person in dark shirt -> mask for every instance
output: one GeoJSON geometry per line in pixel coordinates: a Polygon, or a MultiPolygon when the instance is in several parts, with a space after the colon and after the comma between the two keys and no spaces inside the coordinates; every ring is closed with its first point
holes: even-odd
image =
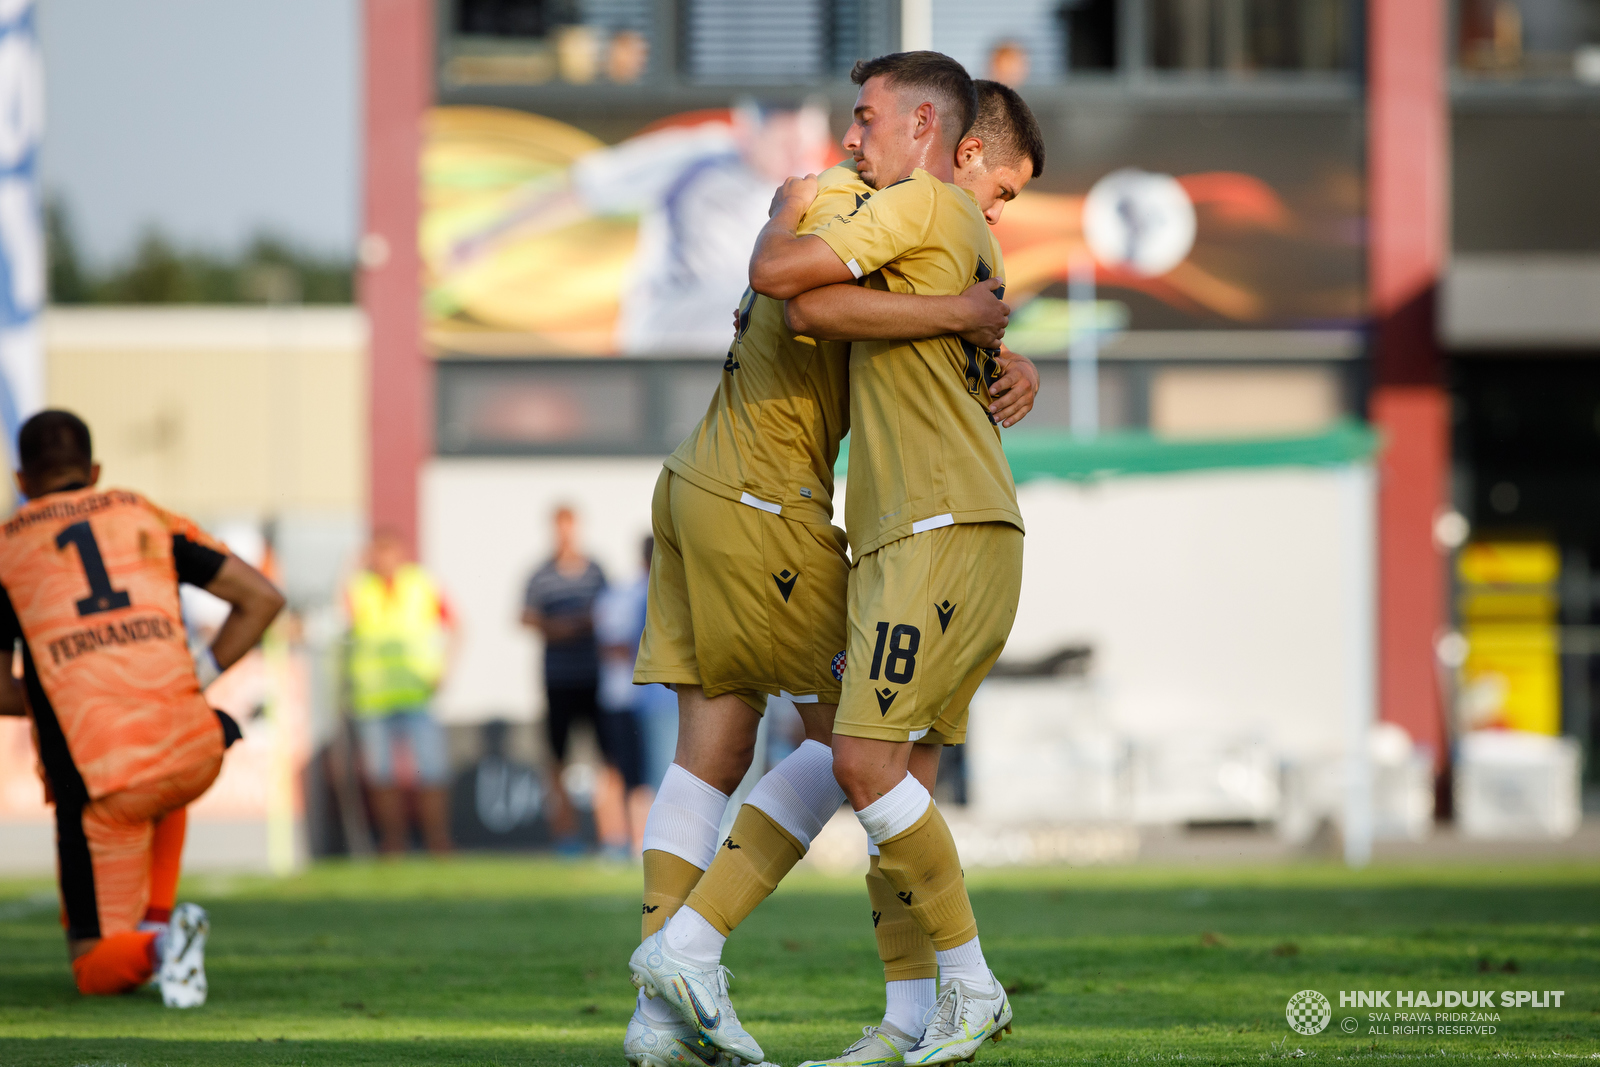
{"type": "Polygon", "coordinates": [[[547,701],[546,729],[553,764],[550,787],[550,823],[560,851],[571,854],[582,850],[572,805],[562,782],[573,722],[586,719],[592,724],[606,764],[595,791],[595,826],[603,851],[620,859],[629,855],[624,793],[639,784],[637,728],[630,713],[606,712],[598,706],[599,653],[594,624],[594,605],[607,583],[602,569],[584,554],[579,544],[577,515],[565,505],[554,513],[556,549],[554,556],[530,576],[524,593],[523,623],[540,634],[544,641],[544,677],[547,701]]]}

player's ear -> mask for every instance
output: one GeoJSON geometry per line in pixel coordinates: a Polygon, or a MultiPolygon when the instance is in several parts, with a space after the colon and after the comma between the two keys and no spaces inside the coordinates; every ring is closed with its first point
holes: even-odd
{"type": "Polygon", "coordinates": [[[976,162],[981,162],[983,154],[983,142],[979,137],[969,135],[961,140],[955,154],[955,167],[964,169],[971,166],[976,162]]]}
{"type": "Polygon", "coordinates": [[[102,466],[97,462],[92,462],[89,469],[89,476],[87,482],[88,487],[94,487],[100,481],[102,466]]]}
{"type": "Polygon", "coordinates": [[[933,126],[936,114],[936,107],[930,102],[924,100],[913,112],[914,119],[913,134],[914,138],[920,137],[927,133],[933,126]]]}

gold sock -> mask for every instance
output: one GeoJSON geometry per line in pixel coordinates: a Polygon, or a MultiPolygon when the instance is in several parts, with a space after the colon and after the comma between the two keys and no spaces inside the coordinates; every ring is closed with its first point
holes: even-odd
{"type": "Polygon", "coordinates": [[[747,804],[741,807],[729,836],[718,850],[717,857],[689,897],[688,904],[724,935],[728,935],[770,894],[806,851],[795,838],[759,809],[747,804]]]}
{"type": "Polygon", "coordinates": [[[930,803],[927,810],[909,829],[879,845],[879,869],[917,923],[929,936],[935,949],[946,950],[964,944],[977,936],[977,926],[965,886],[958,854],[948,826],[935,805],[930,803]]]}
{"type": "Polygon", "coordinates": [[[937,978],[938,970],[934,946],[927,933],[919,926],[880,869],[880,856],[872,856],[866,879],[874,926],[874,932],[886,982],[917,979],[937,978]]]}
{"type": "Polygon", "coordinates": [[[677,855],[652,848],[643,852],[644,884],[641,940],[646,939],[659,930],[684,902],[704,874],[702,870],[677,855]]]}

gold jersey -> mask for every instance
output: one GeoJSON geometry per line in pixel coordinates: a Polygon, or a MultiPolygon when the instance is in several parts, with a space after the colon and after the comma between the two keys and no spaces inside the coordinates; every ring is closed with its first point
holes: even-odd
{"type": "MultiPolygon", "coordinates": [[[[848,343],[820,342],[793,333],[785,323],[783,302],[747,290],[739,304],[736,334],[725,361],[723,378],[703,420],[666,461],[667,468],[703,490],[805,523],[830,524],[833,514],[833,470],[841,440],[849,429],[848,343]]],[[[820,175],[818,196],[800,222],[799,233],[807,233],[833,216],[851,212],[874,193],[848,164],[831,168],[820,175]]]]}
{"type": "MultiPolygon", "coordinates": [[[[988,407],[987,385],[999,377],[994,353],[950,335],[924,340],[854,342],[849,367],[851,442],[846,525],[854,560],[896,539],[954,523],[1003,522],[1023,529],[1012,475],[988,407]]],[[[888,291],[926,295],[957,295],[977,282],[1004,275],[998,247],[972,195],[919,169],[847,213],[841,213],[813,232],[827,243],[856,276],[888,291]]]]}

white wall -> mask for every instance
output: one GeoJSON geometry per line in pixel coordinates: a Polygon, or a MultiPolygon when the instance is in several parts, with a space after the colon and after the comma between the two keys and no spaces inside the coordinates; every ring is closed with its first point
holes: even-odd
{"type": "Polygon", "coordinates": [[[1367,573],[1372,546],[1353,536],[1373,490],[1366,467],[1322,469],[1282,468],[1124,478],[1097,484],[1032,482],[1018,493],[1029,532],[1025,542],[1024,592],[1006,656],[1027,659],[1079,640],[1094,646],[1096,680],[1103,709],[1119,731],[1152,740],[1177,731],[1259,736],[1284,753],[1338,750],[1351,702],[1371,704],[1361,690],[1373,633],[1366,611],[1371,596],[1351,576],[1367,573]]]}
{"type": "Polygon", "coordinates": [[[543,691],[535,637],[518,623],[526,578],[553,552],[552,512],[559,503],[571,504],[580,515],[582,540],[611,583],[633,581],[639,573],[640,542],[650,531],[650,498],[662,465],[659,458],[575,459],[433,459],[423,473],[421,555],[442,585],[466,630],[462,656],[438,701],[440,715],[446,722],[473,722],[499,718],[524,721],[543,714],[543,691]]]}
{"type": "MultiPolygon", "coordinates": [[[[1026,660],[1078,641],[1094,645],[1097,689],[1104,709],[1119,732],[1150,738],[1198,729],[1235,736],[1255,733],[1284,753],[1336,750],[1350,702],[1360,702],[1363,647],[1372,635],[1353,579],[1372,550],[1351,535],[1372,485],[1366,468],[1310,469],[1284,468],[1126,478],[1093,485],[1039,481],[1022,487],[1019,499],[1028,525],[1023,596],[1006,658],[1026,660]]],[[[539,705],[534,639],[517,624],[523,582],[551,549],[550,512],[559,501],[573,503],[583,516],[585,542],[613,580],[635,576],[638,540],[648,532],[650,494],[661,467],[656,459],[437,460],[425,472],[423,557],[441,579],[468,627],[464,657],[440,701],[448,721],[530,717],[539,705]]]]}

